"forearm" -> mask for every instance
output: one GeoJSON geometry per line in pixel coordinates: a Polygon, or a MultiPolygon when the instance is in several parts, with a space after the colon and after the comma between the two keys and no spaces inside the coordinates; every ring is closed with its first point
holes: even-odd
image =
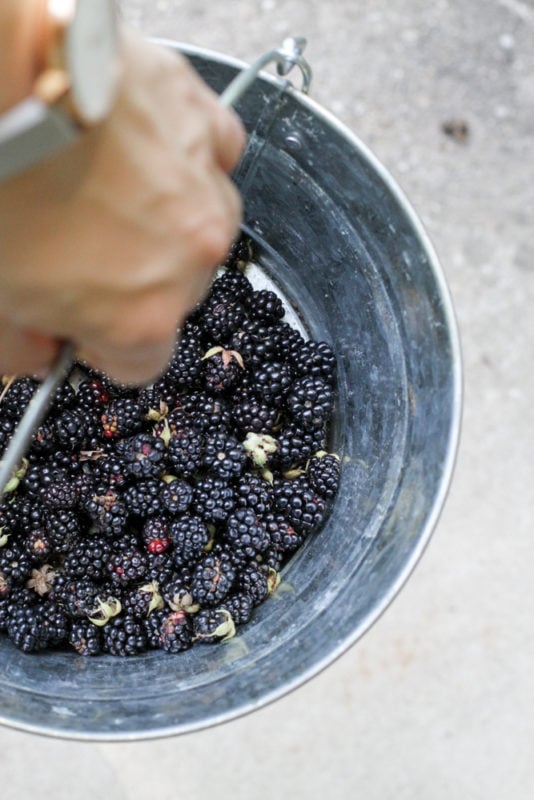
{"type": "Polygon", "coordinates": [[[40,58],[41,24],[44,0],[1,0],[0,5],[0,114],[31,93],[32,86],[38,71],[40,58]]]}

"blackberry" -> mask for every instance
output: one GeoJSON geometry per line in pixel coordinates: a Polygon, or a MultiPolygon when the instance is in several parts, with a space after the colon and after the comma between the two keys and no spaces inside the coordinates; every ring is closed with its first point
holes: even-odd
{"type": "Polygon", "coordinates": [[[146,651],[147,647],[147,637],[143,624],[130,613],[124,613],[110,619],[103,628],[103,650],[113,655],[123,657],[137,655],[146,651]]]}
{"type": "Polygon", "coordinates": [[[210,297],[203,305],[202,310],[202,314],[199,321],[202,331],[204,340],[209,344],[219,344],[228,341],[232,335],[237,331],[245,315],[245,311],[243,305],[239,302],[228,299],[222,300],[216,297],[210,297]]]}
{"type": "Polygon", "coordinates": [[[169,531],[173,544],[173,555],[177,566],[186,565],[190,565],[202,555],[206,546],[210,540],[210,536],[207,527],[201,518],[197,516],[186,514],[176,519],[171,523],[169,531]]]}
{"type": "Polygon", "coordinates": [[[193,487],[187,481],[171,476],[164,476],[162,483],[163,484],[160,490],[160,497],[162,508],[171,514],[180,514],[185,512],[189,507],[193,498],[193,487]]]}
{"type": "Polygon", "coordinates": [[[0,454],[3,453],[12,437],[14,432],[17,425],[17,421],[12,419],[2,418],[0,421],[0,454]]]}
{"type": "Polygon", "coordinates": [[[84,442],[90,430],[90,419],[86,412],[81,409],[67,409],[54,419],[53,423],[54,437],[61,448],[71,452],[82,448],[84,442]]]}
{"type": "Polygon", "coordinates": [[[254,510],[258,516],[263,517],[271,507],[272,501],[272,488],[269,482],[258,475],[250,473],[245,473],[238,481],[235,486],[235,505],[239,508],[248,508],[254,510]]]}
{"type": "Polygon", "coordinates": [[[11,586],[20,585],[28,579],[32,568],[32,563],[30,558],[18,543],[16,543],[6,545],[0,549],[0,575],[9,582],[11,586]]]}
{"type": "Polygon", "coordinates": [[[177,476],[187,478],[193,476],[200,466],[202,458],[203,439],[201,434],[191,429],[179,431],[169,442],[168,447],[168,456],[171,463],[177,476]]]}
{"type": "Polygon", "coordinates": [[[253,606],[252,598],[245,591],[237,591],[229,594],[219,607],[219,609],[228,611],[235,625],[242,625],[249,621],[252,614],[253,606]]]}
{"type": "Polygon", "coordinates": [[[293,479],[282,479],[274,486],[274,503],[275,507],[299,533],[307,534],[317,527],[323,519],[325,512],[325,502],[311,486],[304,475],[293,479]]]}
{"type": "Polygon", "coordinates": [[[70,626],[69,621],[65,612],[60,605],[52,601],[47,600],[42,602],[41,608],[43,633],[47,646],[56,646],[63,642],[67,639],[70,626]]]}
{"type": "Polygon", "coordinates": [[[306,376],[295,381],[287,397],[287,407],[289,416],[306,430],[317,428],[325,425],[328,421],[333,409],[334,399],[334,394],[331,386],[322,379],[311,376],[306,376]]]}
{"type": "Polygon", "coordinates": [[[115,450],[116,455],[123,464],[127,475],[137,479],[141,478],[156,477],[161,474],[165,467],[166,449],[164,441],[147,433],[140,433],[130,437],[124,438],[117,443],[115,450]]]}
{"type": "Polygon", "coordinates": [[[215,551],[206,554],[199,560],[193,572],[191,584],[191,594],[201,607],[212,607],[217,605],[225,598],[232,588],[236,577],[236,571],[233,558],[225,551],[215,551]]]}
{"type": "Polygon", "coordinates": [[[281,360],[292,364],[299,349],[305,340],[299,331],[287,322],[281,322],[272,328],[271,334],[277,356],[281,360]]]}
{"type": "Polygon", "coordinates": [[[161,480],[154,478],[149,478],[139,481],[127,488],[124,493],[124,500],[126,507],[130,513],[143,517],[158,515],[161,511],[162,506],[160,496],[161,484],[161,480]]]}
{"type": "Polygon", "coordinates": [[[318,342],[309,340],[304,342],[299,346],[293,348],[291,363],[296,375],[300,377],[309,376],[323,380],[330,385],[334,384],[336,368],[336,358],[333,350],[331,346],[325,342],[318,342]]]}
{"type": "Polygon", "coordinates": [[[233,243],[223,263],[223,265],[230,269],[237,271],[243,269],[251,261],[253,254],[253,247],[252,240],[243,234],[240,234],[239,238],[233,243]]]}
{"type": "Polygon", "coordinates": [[[237,350],[241,355],[248,368],[253,369],[258,368],[267,362],[278,360],[277,353],[277,342],[271,326],[266,326],[256,320],[244,319],[239,328],[231,338],[229,344],[231,348],[237,350]]]}
{"type": "Polygon", "coordinates": [[[180,652],[187,649],[192,645],[193,637],[193,629],[191,621],[185,611],[179,610],[170,612],[161,625],[160,634],[160,647],[167,652],[174,653],[180,652]]]}
{"type": "Polygon", "coordinates": [[[270,542],[266,527],[257,516],[255,511],[249,508],[240,508],[229,516],[223,532],[224,539],[228,542],[234,554],[239,561],[246,561],[254,558],[268,547],[270,542]]]}
{"type": "Polygon", "coordinates": [[[341,467],[339,457],[333,454],[326,453],[325,451],[318,451],[310,460],[308,464],[307,471],[308,479],[313,489],[315,489],[319,495],[329,500],[333,499],[337,492],[339,484],[341,467]]]}
{"type": "Polygon", "coordinates": [[[154,610],[149,616],[140,620],[145,632],[147,644],[147,648],[152,649],[158,649],[162,648],[161,635],[162,626],[169,614],[168,608],[154,610]]]}
{"type": "Polygon", "coordinates": [[[46,505],[52,508],[60,508],[64,509],[73,508],[77,505],[79,497],[77,485],[65,471],[59,470],[42,463],[35,463],[29,465],[23,480],[22,484],[30,496],[41,501],[46,505]]]}
{"type": "Polygon", "coordinates": [[[168,385],[182,389],[186,389],[190,390],[198,385],[201,369],[201,359],[202,351],[201,346],[197,339],[191,336],[182,336],[176,348],[170,363],[163,376],[163,381],[168,385]]]}
{"type": "Polygon", "coordinates": [[[125,529],[128,519],[128,509],[120,493],[113,487],[94,487],[94,493],[90,494],[84,506],[85,510],[89,516],[96,530],[107,536],[120,535],[125,529]]]}
{"type": "Polygon", "coordinates": [[[301,533],[297,532],[294,527],[290,524],[284,515],[276,512],[269,512],[263,519],[270,537],[271,547],[280,553],[283,558],[289,554],[294,552],[300,547],[304,540],[305,536],[301,533]]]}
{"type": "Polygon", "coordinates": [[[224,480],[227,480],[238,477],[243,471],[246,463],[246,454],[243,445],[232,435],[218,432],[205,437],[202,464],[209,472],[224,480]]]}
{"type": "Polygon", "coordinates": [[[46,534],[50,539],[53,548],[56,554],[65,554],[70,550],[81,537],[84,520],[82,515],[75,510],[47,509],[44,518],[44,526],[46,534]]]}
{"type": "Polygon", "coordinates": [[[261,400],[257,398],[246,395],[235,404],[232,409],[232,414],[233,422],[243,435],[249,432],[260,433],[270,433],[276,425],[279,415],[279,411],[261,400]]]}
{"type": "Polygon", "coordinates": [[[111,548],[108,540],[100,534],[92,534],[77,542],[66,555],[63,565],[65,573],[72,578],[77,578],[88,577],[97,581],[104,579],[107,575],[106,565],[111,556],[111,548]]]}
{"type": "Polygon", "coordinates": [[[38,528],[28,533],[21,542],[24,550],[30,558],[32,564],[44,563],[49,557],[53,551],[51,538],[44,528],[38,528]]]}
{"type": "Polygon", "coordinates": [[[44,628],[43,621],[42,607],[33,603],[32,604],[20,603],[12,606],[11,611],[8,615],[6,625],[7,635],[16,647],[24,652],[35,652],[47,647],[48,642],[44,628]]]}
{"type": "Polygon", "coordinates": [[[272,459],[281,470],[287,470],[296,466],[304,466],[307,460],[316,452],[322,449],[325,437],[325,432],[323,427],[314,428],[309,430],[304,430],[296,422],[290,422],[281,429],[277,435],[278,449],[272,459]]]}
{"type": "Polygon", "coordinates": [[[137,397],[125,396],[127,397],[116,397],[112,398],[107,407],[102,413],[100,419],[100,435],[105,439],[119,439],[140,432],[144,423],[141,406],[137,397]]]}
{"type": "Polygon", "coordinates": [[[227,269],[214,280],[210,288],[210,297],[225,301],[231,300],[244,301],[253,291],[253,287],[251,283],[244,273],[236,269],[227,269]]]}
{"type": "Polygon", "coordinates": [[[38,428],[33,435],[30,450],[30,455],[48,455],[57,445],[55,430],[53,420],[46,419],[38,428]]]}
{"type": "Polygon", "coordinates": [[[250,562],[240,568],[237,578],[236,585],[237,590],[245,593],[251,600],[253,606],[257,606],[263,602],[269,594],[268,573],[265,568],[253,562],[250,562]]]}
{"type": "Polygon", "coordinates": [[[29,377],[15,378],[4,376],[0,381],[0,409],[3,419],[7,419],[16,423],[21,419],[38,386],[38,381],[29,377]]]}
{"type": "Polygon", "coordinates": [[[194,636],[194,640],[208,644],[225,641],[231,638],[235,635],[235,625],[230,611],[223,607],[215,609],[205,609],[196,614],[193,621],[194,636]]]}
{"type": "Polygon", "coordinates": [[[285,312],[283,303],[277,294],[270,290],[265,289],[253,291],[246,299],[245,307],[248,314],[265,325],[273,325],[284,317],[285,312]]]}
{"type": "Polygon", "coordinates": [[[79,654],[85,656],[92,656],[99,655],[102,651],[102,630],[87,619],[80,619],[72,622],[68,638],[69,645],[79,654]]]}
{"type": "Polygon", "coordinates": [[[254,371],[253,378],[252,389],[255,395],[266,403],[272,406],[277,407],[281,406],[293,383],[293,376],[290,368],[286,363],[273,361],[265,363],[254,371]]]}
{"type": "Polygon", "coordinates": [[[227,401],[220,397],[211,396],[206,393],[199,393],[190,397],[191,421],[192,426],[199,432],[203,432],[211,430],[228,428],[231,424],[231,408],[227,401]]]}
{"type": "Polygon", "coordinates": [[[149,517],[144,521],[142,531],[142,537],[148,552],[156,555],[166,552],[172,544],[172,540],[170,534],[170,519],[160,514],[159,516],[149,517]]]}
{"type": "Polygon", "coordinates": [[[144,555],[136,546],[132,545],[126,548],[114,552],[106,562],[106,570],[112,582],[116,585],[125,585],[140,580],[145,576],[146,568],[146,560],[144,555]]]}
{"type": "Polygon", "coordinates": [[[160,553],[147,553],[146,558],[147,565],[146,570],[146,576],[147,580],[156,580],[160,585],[171,580],[174,574],[175,566],[170,550],[160,553]]]}
{"type": "Polygon", "coordinates": [[[227,518],[230,512],[234,509],[235,501],[234,491],[227,481],[217,477],[208,475],[198,480],[194,488],[193,501],[193,506],[196,512],[206,523],[217,524],[224,522],[227,518]]]}
{"type": "Polygon", "coordinates": [[[171,610],[183,610],[189,613],[195,613],[200,607],[196,604],[190,590],[191,574],[187,568],[173,573],[161,586],[161,592],[165,603],[171,610]]]}
{"type": "Polygon", "coordinates": [[[217,395],[222,394],[226,394],[235,389],[241,380],[245,367],[242,357],[237,351],[227,349],[217,346],[208,350],[202,357],[202,378],[204,387],[209,393],[217,395]]]}
{"type": "Polygon", "coordinates": [[[164,603],[162,596],[159,589],[159,585],[157,581],[150,581],[128,591],[123,596],[124,601],[123,605],[126,612],[130,613],[137,619],[145,619],[155,611],[163,609],[164,603]]]}
{"type": "Polygon", "coordinates": [[[102,585],[89,578],[71,578],[67,575],[63,575],[57,586],[54,586],[54,597],[58,603],[62,605],[69,616],[74,619],[94,616],[98,610],[98,598],[110,593],[102,585]]]}

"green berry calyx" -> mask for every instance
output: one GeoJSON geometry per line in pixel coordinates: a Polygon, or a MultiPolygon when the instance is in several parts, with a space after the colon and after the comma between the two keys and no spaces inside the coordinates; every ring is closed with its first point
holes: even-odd
{"type": "Polygon", "coordinates": [[[268,434],[259,434],[252,432],[248,432],[243,445],[247,454],[252,460],[256,467],[264,468],[267,463],[268,457],[276,452],[279,446],[277,440],[268,434]]]}

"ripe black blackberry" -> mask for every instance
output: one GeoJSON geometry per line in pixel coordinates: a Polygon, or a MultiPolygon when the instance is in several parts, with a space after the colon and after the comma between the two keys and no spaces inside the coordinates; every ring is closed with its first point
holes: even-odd
{"type": "Polygon", "coordinates": [[[90,534],[76,543],[68,552],[63,563],[64,572],[72,578],[88,577],[98,581],[108,577],[106,566],[112,554],[111,548],[108,539],[100,534],[90,534]]]}
{"type": "Polygon", "coordinates": [[[194,475],[201,465],[203,446],[203,438],[200,433],[192,429],[184,429],[176,432],[176,435],[171,438],[168,445],[168,457],[174,473],[179,477],[187,479],[194,475]]]}
{"type": "Polygon", "coordinates": [[[149,649],[162,649],[161,634],[161,629],[164,622],[167,618],[169,614],[169,610],[165,608],[153,611],[149,616],[144,618],[140,621],[143,626],[146,637],[147,647],[149,649]]]}
{"type": "Polygon", "coordinates": [[[126,474],[136,479],[156,477],[164,471],[167,449],[163,440],[148,433],[139,433],[135,435],[119,440],[115,447],[115,454],[124,465],[126,474]]]}
{"type": "Polygon", "coordinates": [[[170,549],[162,553],[152,553],[148,552],[146,556],[147,563],[146,574],[147,581],[156,580],[160,585],[171,580],[175,572],[174,560],[170,549]]]}
{"type": "Polygon", "coordinates": [[[162,507],[160,496],[161,485],[162,481],[156,478],[147,478],[136,482],[126,489],[123,496],[125,505],[130,513],[142,517],[154,516],[160,514],[162,507]]]}
{"type": "Polygon", "coordinates": [[[32,562],[30,558],[17,541],[7,544],[0,548],[0,575],[6,580],[8,580],[11,586],[16,586],[21,585],[29,579],[32,567],[32,562]]]}
{"type": "Polygon", "coordinates": [[[85,656],[92,656],[99,655],[102,651],[102,629],[87,619],[77,619],[71,623],[71,627],[68,636],[68,644],[79,654],[85,656]]]}
{"type": "Polygon", "coordinates": [[[268,572],[265,568],[255,562],[250,562],[240,568],[237,576],[236,585],[237,590],[245,593],[251,600],[254,607],[262,603],[267,597],[269,593],[268,572]]]}
{"type": "Polygon", "coordinates": [[[129,518],[128,508],[120,492],[112,486],[96,486],[88,497],[84,505],[84,509],[90,518],[97,531],[109,537],[120,535],[125,529],[129,518]]]}
{"type": "Polygon", "coordinates": [[[269,512],[263,519],[270,537],[271,547],[280,553],[283,560],[288,555],[294,552],[300,547],[303,542],[305,537],[303,533],[297,531],[288,521],[284,515],[278,512],[269,512]]]}
{"type": "Polygon", "coordinates": [[[324,499],[312,488],[306,476],[302,475],[296,478],[279,480],[274,487],[274,506],[300,534],[308,534],[318,527],[324,517],[326,508],[324,499]]]}
{"type": "Polygon", "coordinates": [[[137,546],[132,543],[125,547],[114,551],[106,562],[106,567],[107,573],[113,584],[119,586],[124,586],[132,583],[136,581],[140,581],[145,577],[147,564],[145,556],[137,546]]]}
{"type": "Polygon", "coordinates": [[[218,432],[206,436],[204,442],[204,450],[202,460],[202,466],[212,474],[224,480],[229,480],[237,477],[243,472],[246,462],[246,454],[243,445],[233,436],[229,434],[218,432]]]}
{"type": "Polygon", "coordinates": [[[289,416],[303,428],[309,430],[326,425],[332,413],[334,402],[334,395],[332,387],[322,379],[310,376],[306,376],[295,381],[287,397],[287,408],[289,416]]]}
{"type": "Polygon", "coordinates": [[[291,370],[287,363],[271,361],[264,364],[256,369],[253,374],[251,388],[255,395],[264,402],[276,408],[280,407],[283,403],[293,383],[293,378],[291,370]]]}
{"type": "Polygon", "coordinates": [[[22,603],[13,604],[7,618],[6,625],[7,635],[16,647],[24,652],[34,652],[47,648],[48,642],[43,625],[43,620],[42,607],[34,603],[22,603]]]}
{"type": "Polygon", "coordinates": [[[192,336],[183,335],[178,344],[171,360],[163,376],[163,380],[167,385],[181,389],[191,390],[198,385],[201,369],[201,365],[202,347],[198,339],[192,336]]]}
{"type": "Polygon", "coordinates": [[[215,549],[211,552],[205,554],[197,563],[194,569],[191,584],[191,593],[193,597],[201,606],[210,608],[216,606],[226,597],[233,587],[236,576],[235,561],[226,550],[215,549]]]}
{"type": "Polygon", "coordinates": [[[173,543],[173,555],[175,563],[178,567],[191,565],[194,562],[204,553],[204,549],[210,540],[210,535],[205,523],[200,517],[188,514],[184,514],[172,521],[169,529],[169,533],[173,543]]]}
{"type": "Polygon", "coordinates": [[[202,383],[208,393],[216,395],[227,394],[236,389],[242,379],[245,369],[245,365],[242,356],[237,351],[220,347],[212,347],[202,357],[202,383]]]}
{"type": "Polygon", "coordinates": [[[144,421],[141,406],[137,397],[127,396],[122,397],[113,397],[102,413],[100,419],[100,435],[104,440],[117,439],[132,435],[141,431],[143,427],[144,421]]]}
{"type": "Polygon", "coordinates": [[[205,609],[196,614],[193,620],[193,632],[194,640],[200,642],[207,644],[211,644],[232,638],[235,634],[235,623],[229,610],[221,607],[216,609],[205,609]]]}
{"type": "Polygon", "coordinates": [[[132,614],[135,618],[140,620],[145,619],[155,611],[163,609],[164,605],[163,597],[160,592],[159,585],[157,581],[152,580],[124,592],[123,595],[123,607],[126,612],[132,614]]]}
{"type": "Polygon", "coordinates": [[[187,401],[191,417],[191,425],[196,431],[201,432],[212,430],[229,428],[231,424],[231,407],[228,401],[219,396],[213,396],[204,392],[200,392],[190,396],[187,401]]]}
{"type": "Polygon", "coordinates": [[[181,514],[188,510],[193,498],[193,488],[191,484],[184,480],[173,476],[163,476],[162,485],[160,491],[160,497],[163,510],[171,514],[181,514]]]}
{"type": "Polygon", "coordinates": [[[146,651],[147,647],[147,637],[143,624],[130,613],[122,613],[112,618],[103,626],[102,643],[104,651],[116,656],[124,657],[137,655],[146,651]]]}
{"type": "Polygon", "coordinates": [[[29,464],[23,479],[22,485],[26,492],[33,498],[39,500],[49,507],[66,509],[75,507],[78,503],[79,495],[77,485],[70,475],[63,470],[56,469],[45,463],[36,463],[29,464]]]}
{"type": "Polygon", "coordinates": [[[242,357],[248,368],[253,370],[270,361],[278,360],[276,339],[273,333],[273,327],[262,324],[260,320],[245,318],[238,329],[230,339],[229,346],[241,353],[242,357]]]}
{"type": "Polygon", "coordinates": [[[335,497],[339,486],[341,467],[340,460],[338,456],[334,454],[330,454],[324,451],[319,451],[308,461],[307,473],[308,479],[312,487],[324,498],[331,500],[335,497]]]}
{"type": "Polygon", "coordinates": [[[29,403],[38,387],[38,382],[34,379],[27,377],[12,379],[5,376],[0,382],[0,411],[3,419],[16,423],[21,419],[29,403]]]}
{"type": "Polygon", "coordinates": [[[235,505],[239,508],[249,508],[254,510],[258,516],[262,517],[267,513],[271,506],[273,493],[272,488],[269,482],[260,476],[249,472],[241,476],[235,485],[235,505]]]}
{"type": "Polygon", "coordinates": [[[265,325],[272,325],[276,323],[284,317],[285,311],[283,303],[279,296],[275,292],[265,289],[253,291],[246,299],[245,303],[245,307],[247,314],[265,325]]]}
{"type": "Polygon", "coordinates": [[[57,442],[53,420],[47,418],[42,422],[33,435],[30,450],[30,455],[37,455],[46,456],[57,447],[57,442]]]}
{"type": "Polygon", "coordinates": [[[271,335],[274,345],[276,356],[279,360],[292,364],[296,354],[301,346],[304,342],[304,338],[298,329],[293,327],[290,323],[282,321],[271,328],[271,335]]]}
{"type": "Polygon", "coordinates": [[[230,515],[223,530],[222,535],[231,548],[234,556],[240,563],[256,558],[262,551],[266,550],[270,543],[269,535],[265,526],[254,510],[250,508],[240,508],[230,515]]]}
{"type": "Polygon", "coordinates": [[[198,479],[194,487],[193,502],[193,506],[196,512],[206,523],[217,524],[224,522],[235,506],[235,500],[234,491],[231,485],[227,481],[215,476],[209,475],[198,479]]]}
{"type": "Polygon", "coordinates": [[[68,615],[74,619],[90,617],[95,615],[98,610],[98,598],[105,598],[111,591],[111,586],[107,587],[89,578],[72,578],[64,574],[54,583],[53,597],[65,610],[68,615]]]}
{"type": "Polygon", "coordinates": [[[22,546],[25,552],[30,558],[32,565],[39,564],[46,562],[55,551],[53,547],[52,538],[47,532],[44,527],[31,530],[22,538],[22,546]]]}
{"type": "Polygon", "coordinates": [[[270,433],[276,424],[279,416],[279,411],[258,398],[246,394],[233,404],[232,411],[232,420],[243,436],[248,432],[261,433],[270,433]]]}
{"type": "Polygon", "coordinates": [[[17,421],[13,419],[6,418],[2,418],[0,421],[0,454],[2,454],[7,446],[12,437],[14,432],[17,425],[17,421]]]}
{"type": "Polygon", "coordinates": [[[243,305],[239,302],[229,299],[222,300],[216,297],[211,297],[206,300],[202,307],[202,312],[199,318],[199,323],[201,327],[204,342],[209,345],[226,343],[238,329],[245,315],[245,311],[243,305]]]}
{"type": "Polygon", "coordinates": [[[46,534],[50,540],[54,551],[56,555],[65,554],[75,545],[82,535],[82,531],[86,530],[86,520],[83,514],[78,510],[46,509],[43,519],[46,534]]]}
{"type": "Polygon", "coordinates": [[[190,618],[186,612],[182,610],[171,611],[163,621],[160,631],[160,647],[167,652],[174,653],[180,652],[187,649],[192,645],[193,635],[193,627],[190,618]]]}
{"type": "Polygon", "coordinates": [[[86,379],[81,381],[78,385],[76,396],[76,406],[84,410],[89,413],[93,411],[102,413],[110,398],[110,393],[101,380],[95,379],[86,379]]]}
{"type": "Polygon", "coordinates": [[[244,234],[242,232],[238,239],[232,245],[222,265],[234,271],[243,270],[250,262],[253,256],[253,243],[251,239],[244,234]]]}
{"type": "Polygon", "coordinates": [[[147,517],[143,523],[141,535],[147,551],[152,554],[157,555],[165,552],[171,547],[172,541],[170,534],[170,519],[162,514],[162,515],[147,517]]]}
{"type": "Polygon", "coordinates": [[[336,358],[332,348],[327,342],[310,340],[304,342],[299,346],[293,348],[291,363],[296,375],[299,377],[309,376],[322,379],[328,384],[333,385],[335,381],[336,367],[336,358]]]}
{"type": "Polygon", "coordinates": [[[225,610],[229,612],[235,625],[242,625],[249,621],[252,614],[253,606],[252,598],[245,591],[236,591],[229,594],[219,607],[220,610],[225,610]]]}
{"type": "Polygon", "coordinates": [[[172,610],[182,610],[188,613],[195,613],[199,608],[191,594],[190,584],[192,577],[188,568],[182,568],[178,571],[175,571],[168,579],[160,584],[161,593],[165,604],[172,610]]]}
{"type": "MultiPolygon", "coordinates": [[[[70,408],[61,412],[53,421],[53,426],[55,439],[60,447],[65,451],[73,452],[82,448],[86,439],[91,431],[91,418],[84,409],[70,408]]],[[[94,428],[96,428],[96,417],[94,417],[94,428]]]]}
{"type": "Polygon", "coordinates": [[[209,293],[210,297],[225,301],[230,300],[244,301],[253,291],[253,287],[251,283],[244,273],[237,269],[226,269],[212,283],[209,293]]]}
{"type": "Polygon", "coordinates": [[[325,441],[325,430],[323,426],[305,430],[295,422],[288,422],[277,434],[278,449],[272,459],[278,468],[284,471],[296,466],[304,467],[308,459],[316,452],[322,449],[325,441]]]}

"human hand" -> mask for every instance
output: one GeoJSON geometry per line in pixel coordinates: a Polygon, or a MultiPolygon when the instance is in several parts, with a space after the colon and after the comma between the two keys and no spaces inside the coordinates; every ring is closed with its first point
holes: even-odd
{"type": "Polygon", "coordinates": [[[228,175],[239,159],[244,143],[244,132],[234,113],[221,108],[216,97],[183,59],[129,33],[124,36],[124,76],[115,109],[105,123],[82,136],[71,149],[0,186],[0,373],[23,373],[45,371],[62,339],[72,340],[86,361],[123,382],[147,382],[163,370],[173,349],[177,326],[207,289],[215,266],[223,259],[237,233],[241,215],[241,200],[228,175]]]}

